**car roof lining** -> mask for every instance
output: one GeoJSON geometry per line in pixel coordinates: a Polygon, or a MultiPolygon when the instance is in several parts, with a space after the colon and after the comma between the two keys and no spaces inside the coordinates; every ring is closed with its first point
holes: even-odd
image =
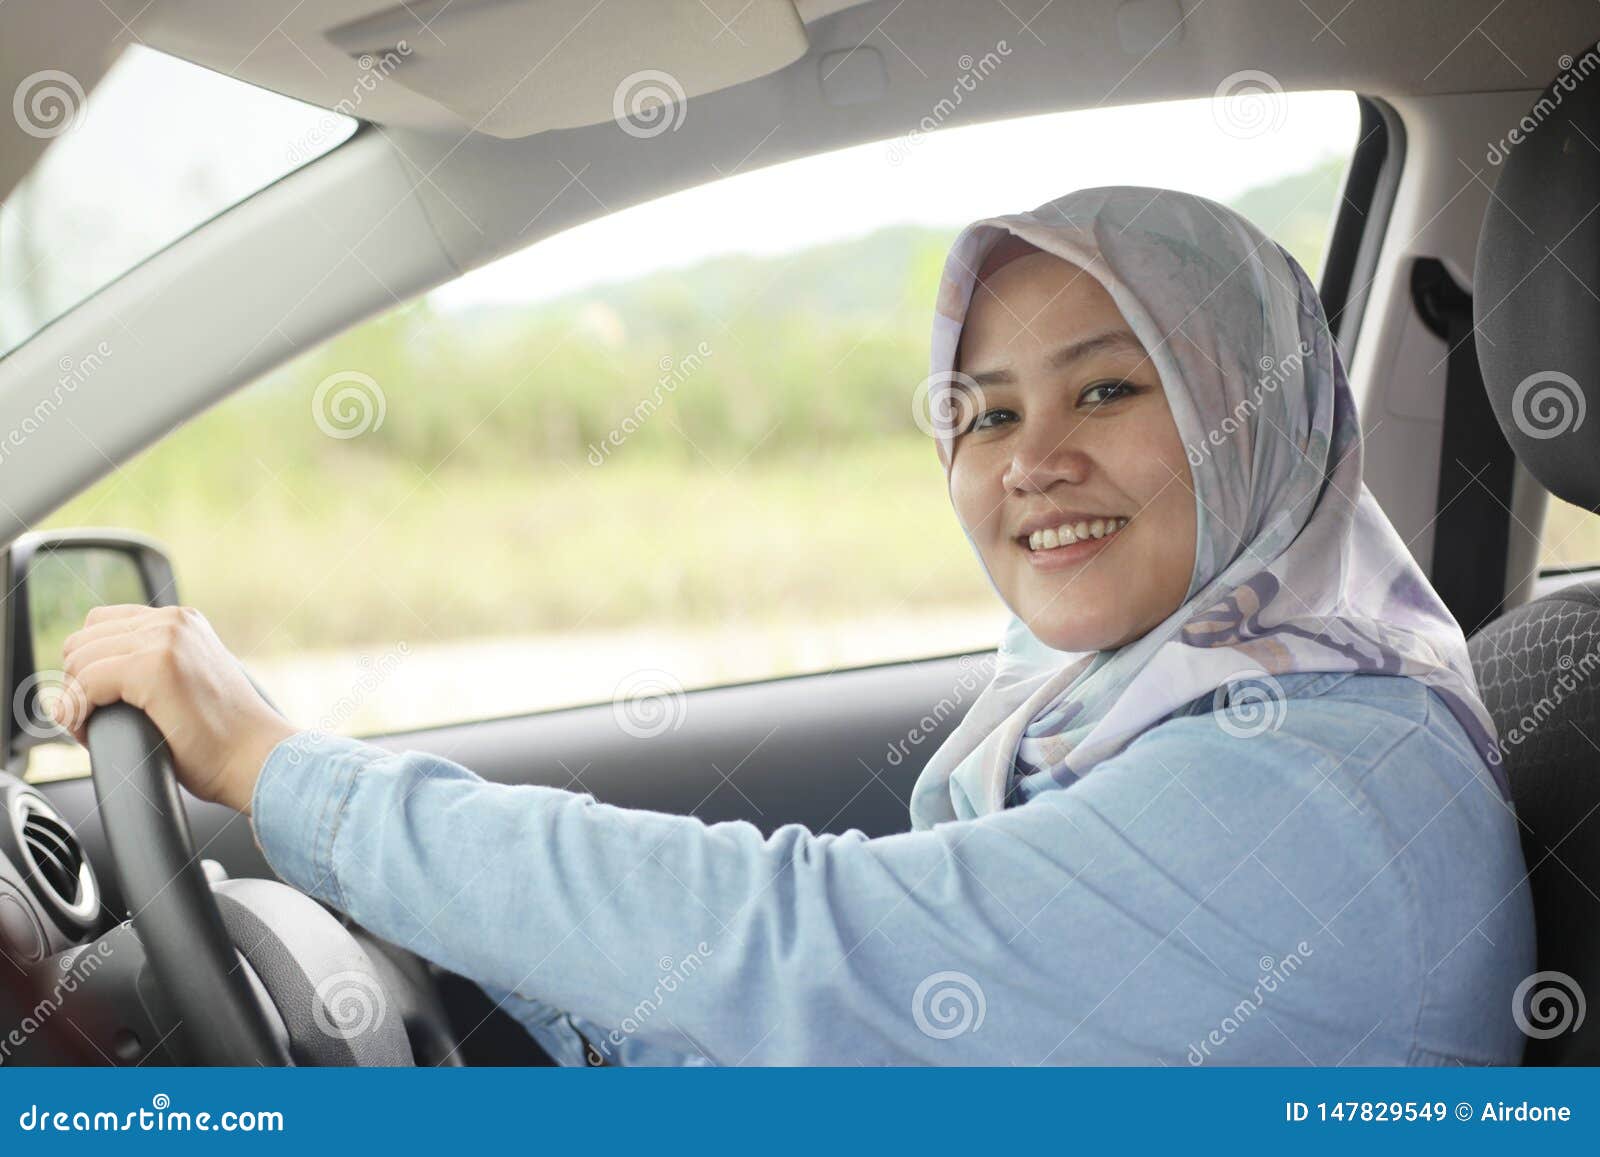
{"type": "MultiPolygon", "coordinates": [[[[286,0],[106,0],[129,38],[328,109],[359,96],[359,116],[386,125],[513,136],[611,119],[611,90],[636,68],[671,71],[690,97],[783,71],[796,86],[821,84],[817,64],[830,54],[871,46],[885,61],[889,91],[923,107],[948,94],[961,53],[979,57],[1001,38],[1015,51],[984,88],[1030,89],[1052,110],[1209,95],[1231,74],[1263,67],[1284,90],[1352,89],[1384,97],[1540,87],[1556,69],[1559,56],[1580,50],[1596,37],[1593,6],[1573,0],[1542,0],[1538,21],[1494,0],[1376,0],[1325,9],[1273,0],[1063,0],[1007,6],[958,0],[488,0],[327,0],[307,6],[286,0]],[[414,58],[388,77],[397,83],[363,84],[374,50],[406,38],[414,58]],[[497,76],[504,91],[489,111],[467,91],[481,86],[485,75],[497,76]],[[598,103],[571,91],[585,72],[595,73],[598,103]],[[405,79],[412,67],[436,74],[415,84],[405,79]]],[[[78,20],[74,5],[53,14],[41,7],[39,19],[54,23],[78,20]]]]}

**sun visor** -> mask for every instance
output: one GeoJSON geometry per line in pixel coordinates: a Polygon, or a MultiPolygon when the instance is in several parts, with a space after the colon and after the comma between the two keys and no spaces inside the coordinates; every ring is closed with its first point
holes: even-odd
{"type": "Polygon", "coordinates": [[[352,61],[384,62],[385,83],[401,86],[450,111],[479,132],[505,139],[630,117],[647,126],[678,114],[685,100],[774,72],[803,56],[809,46],[803,23],[791,0],[547,0],[409,0],[325,31],[329,44],[352,61]]]}

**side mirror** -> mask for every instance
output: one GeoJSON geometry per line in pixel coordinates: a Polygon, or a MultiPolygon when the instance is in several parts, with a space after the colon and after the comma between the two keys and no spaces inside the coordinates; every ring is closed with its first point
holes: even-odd
{"type": "Polygon", "coordinates": [[[50,707],[62,688],[61,653],[65,638],[80,627],[92,607],[116,603],[142,603],[152,606],[177,605],[173,569],[161,545],[143,536],[114,529],[84,529],[27,533],[14,540],[8,554],[6,639],[4,684],[9,710],[3,713],[5,763],[21,774],[30,750],[43,744],[72,741],[50,716],[50,707]]]}

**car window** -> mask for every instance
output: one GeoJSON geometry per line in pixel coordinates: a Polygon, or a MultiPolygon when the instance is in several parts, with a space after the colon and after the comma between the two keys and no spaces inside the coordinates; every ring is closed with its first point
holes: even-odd
{"type": "Polygon", "coordinates": [[[50,141],[38,163],[0,205],[0,356],[16,347],[58,316],[209,218],[348,138],[356,123],[352,118],[309,106],[152,50],[136,46],[126,49],[91,92],[67,72],[45,68],[26,77],[14,92],[12,111],[19,131],[50,141]]]}
{"type": "Polygon", "coordinates": [[[1181,187],[1240,207],[1317,273],[1359,120],[1353,95],[1259,92],[1163,105],[1097,110],[910,135],[727,178],[602,218],[539,243],[335,338],[189,424],[56,513],[50,525],[114,524],[147,532],[171,548],[183,600],[199,606],[285,711],[301,726],[365,734],[591,702],[647,703],[658,713],[639,727],[672,727],[678,690],[992,647],[1006,618],[950,508],[940,465],[917,410],[936,284],[946,247],[960,226],[978,216],[1027,208],[1084,185],[1124,183],[1181,187]]]}
{"type": "Polygon", "coordinates": [[[1586,509],[1566,502],[1552,495],[1548,499],[1544,523],[1541,534],[1540,569],[1600,566],[1600,516],[1586,509]]]}

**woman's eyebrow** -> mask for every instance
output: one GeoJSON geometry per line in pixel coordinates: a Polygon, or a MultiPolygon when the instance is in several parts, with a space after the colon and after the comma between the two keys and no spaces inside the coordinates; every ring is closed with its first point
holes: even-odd
{"type": "MultiPolygon", "coordinates": [[[[1149,355],[1137,337],[1130,330],[1119,328],[1100,332],[1064,345],[1052,352],[1045,360],[1051,368],[1060,369],[1094,354],[1113,352],[1126,352],[1147,360],[1149,355]]],[[[1016,374],[1009,364],[969,375],[980,386],[1015,383],[1016,374]]]]}
{"type": "Polygon", "coordinates": [[[1148,356],[1141,342],[1132,332],[1121,328],[1105,331],[1068,344],[1053,352],[1047,360],[1052,367],[1058,369],[1096,353],[1109,352],[1122,352],[1135,353],[1142,357],[1148,356]]]}

